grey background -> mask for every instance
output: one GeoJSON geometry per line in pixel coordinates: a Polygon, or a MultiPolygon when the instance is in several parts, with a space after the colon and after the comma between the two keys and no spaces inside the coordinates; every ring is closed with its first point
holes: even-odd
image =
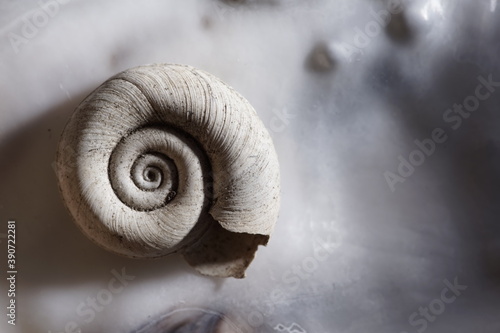
{"type": "MultiPolygon", "coordinates": [[[[500,228],[498,221],[500,151],[498,130],[500,91],[495,91],[455,130],[442,118],[446,111],[475,93],[479,75],[500,82],[500,11],[495,0],[428,0],[402,1],[402,13],[391,15],[389,24],[373,14],[389,8],[390,1],[347,0],[341,1],[314,0],[307,2],[289,0],[219,1],[30,1],[0,1],[0,233],[5,234],[7,219],[17,220],[17,326],[8,325],[4,313],[0,322],[1,332],[63,332],[68,322],[75,322],[82,332],[129,332],[174,309],[196,307],[221,312],[243,332],[274,332],[294,324],[305,332],[500,332],[500,228]],[[52,167],[60,134],[72,111],[85,96],[107,78],[126,68],[153,62],[184,63],[209,71],[230,84],[250,101],[273,137],[280,161],[282,176],[282,209],[274,235],[267,247],[261,247],[244,280],[199,277],[179,256],[143,261],[118,257],[95,246],[77,230],[63,204],[52,167]],[[406,159],[417,147],[413,141],[428,139],[435,128],[442,128],[448,138],[403,182],[397,184],[392,192],[383,174],[387,171],[397,173],[399,155],[406,159]],[[75,310],[106,289],[115,269],[135,277],[88,321],[75,310]],[[410,316],[432,303],[438,304],[444,289],[455,280],[468,287],[435,318],[412,325],[410,316]]],[[[7,306],[6,281],[1,279],[0,308],[7,306]]],[[[2,267],[6,260],[6,239],[0,237],[2,267]]]]}

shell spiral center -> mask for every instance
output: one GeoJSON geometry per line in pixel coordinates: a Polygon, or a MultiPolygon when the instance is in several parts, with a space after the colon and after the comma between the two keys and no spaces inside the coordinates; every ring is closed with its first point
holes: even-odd
{"type": "MultiPolygon", "coordinates": [[[[179,178],[183,168],[177,164],[185,165],[187,163],[193,165],[199,165],[196,154],[193,154],[183,138],[178,133],[174,133],[167,128],[158,128],[152,127],[139,129],[121,140],[111,154],[109,165],[109,177],[111,185],[117,197],[127,206],[137,211],[150,211],[158,209],[175,199],[179,191],[179,178]]],[[[202,170],[195,171],[202,180],[202,170]]]]}

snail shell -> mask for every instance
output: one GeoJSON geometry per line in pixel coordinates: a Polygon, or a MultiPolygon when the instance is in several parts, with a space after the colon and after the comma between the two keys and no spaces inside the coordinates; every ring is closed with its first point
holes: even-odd
{"type": "Polygon", "coordinates": [[[99,245],[114,253],[137,258],[164,256],[175,252],[182,253],[189,264],[205,275],[242,278],[259,245],[266,245],[278,216],[279,204],[279,169],[277,157],[269,134],[247,100],[219,79],[208,73],[185,65],[155,64],[129,69],[107,80],[84,100],[76,109],[62,134],[57,157],[57,172],[61,191],[68,209],[82,232],[99,245]]]}

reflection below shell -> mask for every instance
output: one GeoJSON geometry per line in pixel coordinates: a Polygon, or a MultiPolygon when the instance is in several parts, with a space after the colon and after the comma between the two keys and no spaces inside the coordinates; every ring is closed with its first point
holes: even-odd
{"type": "Polygon", "coordinates": [[[187,308],[183,309],[177,309],[162,316],[158,319],[151,322],[133,333],[242,333],[250,332],[247,330],[243,331],[233,322],[226,316],[218,312],[197,308],[187,308]]]}

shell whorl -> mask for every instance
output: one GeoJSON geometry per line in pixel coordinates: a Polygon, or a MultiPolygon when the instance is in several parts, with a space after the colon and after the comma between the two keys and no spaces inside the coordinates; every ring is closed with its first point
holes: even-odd
{"type": "Polygon", "coordinates": [[[271,138],[251,105],[239,94],[213,75],[185,65],[156,64],[129,69],[109,79],[93,92],[78,106],[64,130],[60,143],[57,161],[57,169],[60,187],[67,206],[82,231],[98,244],[113,252],[132,257],[157,257],[176,252],[182,252],[189,263],[203,273],[209,275],[242,277],[258,246],[266,243],[277,219],[279,206],[279,166],[271,138]]]}

